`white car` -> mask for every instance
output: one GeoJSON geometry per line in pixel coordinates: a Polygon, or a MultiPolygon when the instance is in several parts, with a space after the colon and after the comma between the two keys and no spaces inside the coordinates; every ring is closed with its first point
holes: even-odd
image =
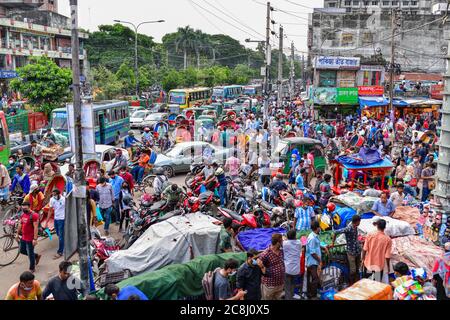
{"type": "MultiPolygon", "coordinates": [[[[101,163],[105,165],[106,172],[111,170],[114,162],[115,154],[115,149],[121,149],[123,154],[128,161],[129,157],[128,151],[122,148],[119,148],[107,145],[96,145],[95,148],[96,156],[96,160],[100,161],[101,163]]],[[[64,177],[68,170],[69,164],[67,163],[61,167],[61,173],[64,177]]],[[[71,164],[76,162],[75,156],[71,158],[71,164]]],[[[91,160],[93,159],[84,158],[84,161],[91,160]]]]}
{"type": "Polygon", "coordinates": [[[144,120],[140,126],[142,129],[146,127],[152,128],[154,126],[159,122],[162,121],[167,121],[168,117],[168,114],[166,113],[155,113],[148,115],[144,120]]]}
{"type": "Polygon", "coordinates": [[[131,128],[141,128],[146,117],[147,118],[151,113],[151,111],[147,110],[138,110],[131,115],[130,120],[130,124],[131,128]]]}

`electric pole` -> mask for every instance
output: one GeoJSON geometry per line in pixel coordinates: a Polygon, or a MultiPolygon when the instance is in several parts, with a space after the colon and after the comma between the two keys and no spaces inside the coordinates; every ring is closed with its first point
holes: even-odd
{"type": "Polygon", "coordinates": [[[271,23],[276,23],[271,20],[271,11],[274,9],[270,6],[270,2],[267,2],[266,30],[266,36],[265,47],[266,51],[265,64],[264,90],[264,99],[263,118],[265,123],[268,119],[269,104],[270,90],[270,77],[271,55],[271,47],[270,43],[271,27],[271,23]]]}
{"type": "Polygon", "coordinates": [[[283,57],[284,31],[282,26],[280,24],[279,39],[279,49],[278,70],[278,104],[278,108],[282,108],[283,92],[283,57]]]}
{"type": "Polygon", "coordinates": [[[78,0],[70,0],[72,37],[72,60],[73,82],[73,107],[75,131],[74,140],[75,138],[75,146],[76,168],[74,178],[74,189],[73,194],[76,199],[77,226],[78,240],[78,246],[80,273],[81,280],[85,290],[84,294],[87,294],[89,290],[89,273],[88,250],[88,235],[86,211],[86,185],[85,176],[83,168],[83,161],[81,111],[80,78],[79,44],[78,25],[78,0]]]}
{"type": "Polygon", "coordinates": [[[295,65],[294,61],[295,57],[295,49],[293,41],[291,44],[291,61],[290,80],[290,99],[292,100],[294,99],[295,89],[295,65]]]}
{"type": "Polygon", "coordinates": [[[389,110],[391,114],[391,119],[395,113],[393,104],[394,86],[394,78],[395,50],[395,34],[397,30],[397,18],[398,18],[397,14],[397,10],[393,9],[392,8],[391,15],[391,26],[392,30],[391,47],[391,54],[390,69],[389,96],[390,101],[389,110]]]}

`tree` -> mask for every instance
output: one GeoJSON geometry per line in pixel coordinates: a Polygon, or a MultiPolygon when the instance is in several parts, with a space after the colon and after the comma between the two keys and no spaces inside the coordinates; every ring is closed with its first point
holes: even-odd
{"type": "Polygon", "coordinates": [[[128,94],[134,91],[135,90],[136,82],[135,72],[132,67],[128,64],[124,62],[120,67],[116,74],[117,78],[121,81],[123,86],[124,94],[128,94]]]}
{"type": "Polygon", "coordinates": [[[180,86],[182,82],[182,78],[179,72],[173,69],[172,69],[165,75],[162,81],[162,85],[164,90],[167,92],[180,86]]]}
{"type": "Polygon", "coordinates": [[[180,47],[181,48],[183,49],[184,59],[184,70],[188,69],[187,68],[187,64],[188,52],[194,50],[196,45],[195,34],[194,30],[188,26],[187,26],[183,28],[178,28],[178,34],[175,40],[175,45],[177,53],[180,47]]]}
{"type": "Polygon", "coordinates": [[[49,116],[52,110],[59,107],[68,100],[70,93],[70,86],[72,82],[72,70],[65,68],[60,68],[54,61],[47,57],[32,57],[29,64],[23,67],[17,69],[18,78],[12,80],[10,84],[12,89],[21,93],[28,101],[35,111],[42,112],[49,116]]]}
{"type": "Polygon", "coordinates": [[[249,83],[250,79],[254,77],[255,75],[255,70],[250,68],[246,65],[240,64],[235,67],[231,72],[231,76],[230,83],[243,85],[249,83]]]}
{"type": "Polygon", "coordinates": [[[192,87],[198,84],[198,73],[196,69],[192,68],[188,68],[181,73],[183,80],[183,86],[188,87],[192,87]]]}
{"type": "Polygon", "coordinates": [[[123,91],[123,86],[122,82],[118,80],[116,75],[104,66],[99,66],[92,69],[93,82],[94,92],[94,96],[96,100],[109,100],[114,99],[121,95],[123,91]]]}

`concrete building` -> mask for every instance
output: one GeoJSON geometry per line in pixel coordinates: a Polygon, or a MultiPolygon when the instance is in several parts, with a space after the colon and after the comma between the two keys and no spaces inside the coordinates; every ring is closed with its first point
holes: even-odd
{"type": "Polygon", "coordinates": [[[393,8],[399,8],[405,12],[409,12],[412,14],[428,14],[432,12],[432,6],[436,3],[446,3],[445,1],[427,0],[324,0],[324,8],[338,8],[343,9],[348,13],[365,13],[372,12],[373,8],[378,8],[381,10],[390,10],[393,8]]]}
{"type": "MultiPolygon", "coordinates": [[[[319,55],[326,56],[359,56],[363,58],[380,57],[389,62],[391,58],[391,43],[392,25],[390,12],[381,10],[370,14],[355,12],[348,13],[342,12],[342,8],[315,9],[310,16],[308,36],[308,45],[309,51],[308,64],[311,71],[313,58],[319,55]]],[[[441,21],[435,21],[440,17],[431,13],[423,14],[409,13],[402,10],[399,31],[409,30],[395,37],[395,62],[401,65],[401,70],[407,72],[442,73],[446,70],[444,57],[447,52],[447,44],[444,40],[444,30],[441,21]]],[[[326,1],[327,5],[333,1],[326,1]]],[[[432,1],[426,1],[431,5],[432,1]]]]}
{"type": "MultiPolygon", "coordinates": [[[[0,82],[1,90],[4,91],[7,85],[7,79],[16,77],[16,68],[26,65],[32,56],[47,56],[53,59],[61,67],[65,67],[70,68],[72,56],[71,45],[71,40],[70,19],[57,13],[57,0],[32,0],[14,1],[0,0],[0,82]]],[[[81,74],[85,76],[88,68],[87,61],[87,56],[83,46],[84,40],[88,38],[88,34],[80,32],[80,46],[81,74]]]]}

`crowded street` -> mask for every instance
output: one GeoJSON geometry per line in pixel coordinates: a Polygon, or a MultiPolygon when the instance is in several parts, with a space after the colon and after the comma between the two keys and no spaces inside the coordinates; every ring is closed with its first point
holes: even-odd
{"type": "MultiPolygon", "coordinates": [[[[385,10],[375,0],[374,22],[370,25],[348,1],[314,1],[313,8],[290,1],[244,1],[243,7],[255,9],[262,17],[247,22],[262,30],[266,13],[266,36],[232,15],[220,2],[183,1],[192,12],[227,17],[265,40],[254,40],[238,33],[214,34],[167,20],[152,20],[137,24],[108,17],[105,24],[86,22],[85,14],[92,9],[73,1],[62,10],[57,1],[11,5],[0,0],[0,37],[5,33],[8,49],[2,60],[8,69],[0,70],[0,295],[3,300],[135,300],[197,302],[313,301],[350,300],[450,300],[450,107],[448,42],[418,53],[422,58],[413,61],[405,58],[408,35],[420,36],[420,24],[441,39],[448,20],[448,5],[424,7],[412,15],[409,0],[385,10]],[[294,14],[282,9],[290,4],[309,16],[305,41],[291,41],[294,22],[281,22],[294,14]],[[374,32],[353,43],[353,21],[366,33],[376,28],[392,36],[386,40],[374,32]],[[36,49],[38,56],[15,56],[18,43],[36,49]],[[317,30],[325,19],[344,29],[317,30]],[[159,26],[139,33],[138,28],[146,23],[159,26]],[[48,25],[40,25],[55,15],[59,18],[48,25]],[[173,33],[161,32],[167,22],[173,33]],[[361,49],[373,44],[373,54],[361,49]],[[425,64],[423,60],[434,58],[433,64],[425,64]],[[385,30],[384,21],[393,27],[385,30]]],[[[181,315],[198,314],[188,304],[174,311],[181,315]]],[[[352,1],[364,12],[363,1],[352,1]]],[[[159,15],[168,6],[158,4],[159,15]]],[[[246,316],[257,314],[246,309],[246,316]]]]}

